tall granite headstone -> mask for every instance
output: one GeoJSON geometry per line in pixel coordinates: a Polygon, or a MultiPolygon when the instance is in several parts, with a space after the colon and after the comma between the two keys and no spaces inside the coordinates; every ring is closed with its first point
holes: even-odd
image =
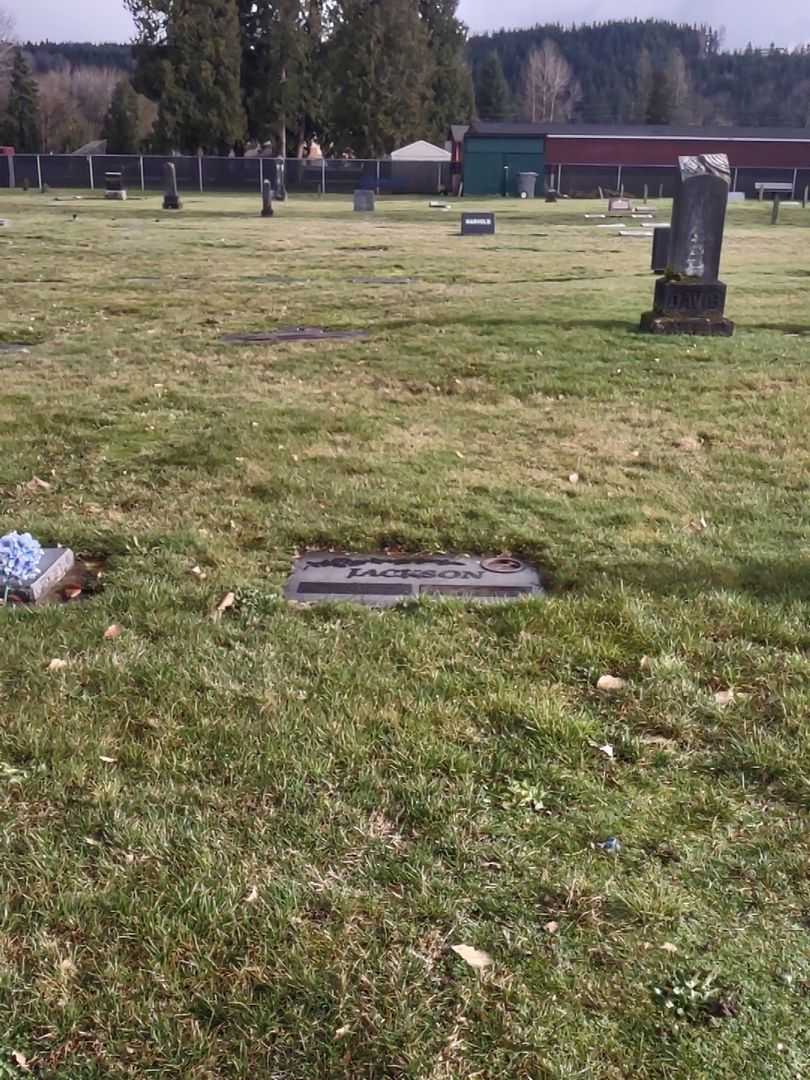
{"type": "Polygon", "coordinates": [[[265,218],[274,216],[273,202],[272,198],[273,194],[271,182],[268,178],[263,181],[262,198],[262,207],[261,216],[265,218]]]}
{"type": "Polygon", "coordinates": [[[176,169],[174,163],[166,163],[164,170],[164,189],[163,210],[179,210],[183,207],[179,197],[177,182],[176,169]]]}
{"type": "Polygon", "coordinates": [[[719,272],[730,180],[730,170],[727,155],[706,154],[679,158],[678,178],[674,202],[666,273],[656,283],[653,311],[642,316],[641,330],[652,333],[732,336],[735,326],[725,316],[726,285],[719,280],[719,272]]]}
{"type": "Polygon", "coordinates": [[[274,196],[278,201],[282,202],[286,201],[287,195],[285,177],[285,162],[282,158],[275,161],[275,173],[274,196]]]}

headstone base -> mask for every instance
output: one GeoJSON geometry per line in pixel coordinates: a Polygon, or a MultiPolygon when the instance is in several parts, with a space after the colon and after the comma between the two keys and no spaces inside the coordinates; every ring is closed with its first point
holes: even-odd
{"type": "Polygon", "coordinates": [[[179,197],[180,196],[165,194],[163,201],[163,210],[178,210],[182,209],[182,202],[179,197]]]}
{"type": "Polygon", "coordinates": [[[642,332],[661,334],[680,334],[710,336],[733,336],[734,324],[724,316],[727,288],[723,282],[708,283],[675,281],[667,278],[658,278],[655,288],[654,310],[642,316],[641,327],[642,332]]]}
{"type": "Polygon", "coordinates": [[[115,201],[126,201],[127,197],[127,192],[124,190],[112,190],[108,191],[105,191],[105,199],[115,201]]]}
{"type": "Polygon", "coordinates": [[[656,312],[649,312],[642,316],[640,327],[642,332],[659,335],[680,335],[732,337],[735,329],[735,324],[724,316],[710,316],[662,315],[656,312]]]}
{"type": "Polygon", "coordinates": [[[268,218],[274,216],[274,211],[272,205],[267,207],[263,207],[261,213],[261,218],[268,218]]]}

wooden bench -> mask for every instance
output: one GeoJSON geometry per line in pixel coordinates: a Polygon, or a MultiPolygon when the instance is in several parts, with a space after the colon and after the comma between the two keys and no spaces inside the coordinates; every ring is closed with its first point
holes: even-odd
{"type": "Polygon", "coordinates": [[[758,182],[754,184],[755,189],[758,193],[759,200],[762,201],[766,192],[776,194],[788,194],[792,196],[794,188],[793,184],[789,182],[769,182],[758,182]]]}

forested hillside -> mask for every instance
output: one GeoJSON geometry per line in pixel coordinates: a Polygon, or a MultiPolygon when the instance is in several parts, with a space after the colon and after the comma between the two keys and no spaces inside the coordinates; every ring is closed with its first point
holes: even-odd
{"type": "Polygon", "coordinates": [[[720,34],[712,28],[654,20],[633,20],[566,28],[553,24],[471,37],[467,52],[473,69],[479,113],[486,118],[549,119],[593,123],[604,122],[807,126],[810,122],[810,48],[789,53],[778,49],[723,53],[720,34]]]}

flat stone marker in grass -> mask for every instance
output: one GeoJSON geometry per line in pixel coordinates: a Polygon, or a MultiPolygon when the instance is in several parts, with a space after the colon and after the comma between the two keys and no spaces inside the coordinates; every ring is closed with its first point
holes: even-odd
{"type": "Polygon", "coordinates": [[[176,169],[173,163],[166,163],[164,170],[164,189],[163,210],[179,210],[183,207],[180,199],[177,182],[176,169]]]}
{"type": "Polygon", "coordinates": [[[495,214],[492,212],[466,212],[461,215],[461,236],[478,235],[494,235],[496,230],[495,219],[495,214]]]}
{"type": "Polygon", "coordinates": [[[12,354],[17,353],[22,354],[26,354],[30,351],[30,347],[28,344],[20,342],[10,342],[8,343],[0,343],[0,354],[12,354]]]}
{"type": "Polygon", "coordinates": [[[359,189],[354,191],[353,202],[353,208],[355,212],[375,212],[375,195],[373,191],[366,189],[359,189]]]}
{"type": "Polygon", "coordinates": [[[391,607],[405,600],[413,600],[424,596],[465,599],[487,604],[516,600],[545,593],[541,577],[536,567],[520,560],[502,556],[492,558],[448,555],[425,556],[391,555],[384,553],[363,554],[316,551],[307,553],[296,560],[284,591],[286,599],[297,604],[312,604],[337,601],[349,601],[373,607],[391,607]]]}
{"type": "Polygon", "coordinates": [[[315,327],[295,327],[293,328],[283,328],[275,331],[231,334],[224,335],[220,340],[223,344],[250,344],[279,343],[303,341],[346,340],[363,339],[368,337],[368,332],[359,330],[332,330],[315,327]]]}
{"type": "Polygon", "coordinates": [[[8,579],[0,572],[0,599],[4,598],[7,588],[12,603],[37,604],[64,579],[74,567],[75,559],[73,552],[66,548],[43,548],[35,575],[22,583],[15,579],[8,579]]]}
{"type": "Polygon", "coordinates": [[[724,316],[726,285],[718,279],[730,180],[730,169],[727,155],[708,154],[679,158],[679,172],[672,217],[667,274],[656,281],[653,311],[642,316],[641,331],[657,334],[680,334],[718,336],[732,336],[735,325],[724,316]]]}

